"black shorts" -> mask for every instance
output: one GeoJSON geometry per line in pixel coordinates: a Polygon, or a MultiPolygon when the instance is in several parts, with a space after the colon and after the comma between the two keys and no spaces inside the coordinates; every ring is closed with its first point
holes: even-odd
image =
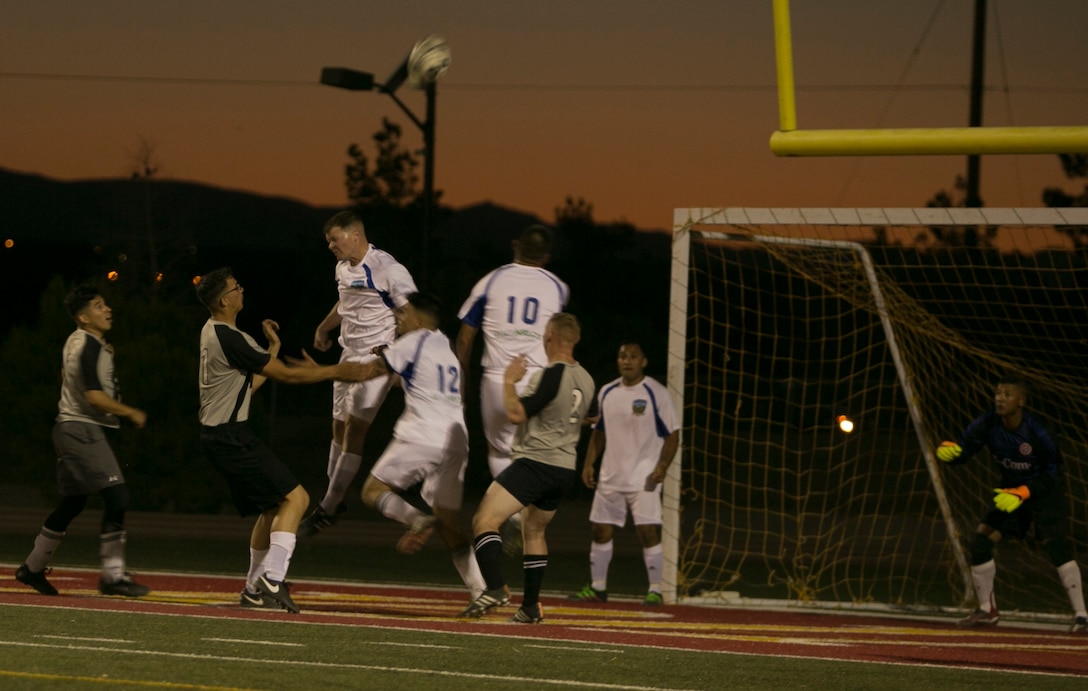
{"type": "Polygon", "coordinates": [[[1057,481],[1045,494],[1030,497],[1015,511],[1008,513],[995,508],[989,511],[981,522],[998,531],[1005,537],[1025,538],[1033,525],[1036,540],[1043,541],[1068,536],[1067,503],[1063,483],[1057,481]]]}
{"type": "Polygon", "coordinates": [[[523,458],[517,458],[494,479],[524,505],[532,505],[544,511],[553,511],[557,509],[561,500],[574,484],[578,476],[579,471],[546,464],[523,458]]]}
{"type": "Polygon", "coordinates": [[[261,513],[279,506],[290,492],[301,484],[289,468],[269,449],[259,440],[246,423],[229,423],[213,427],[203,427],[201,433],[201,444],[205,455],[218,472],[226,479],[234,503],[240,515],[244,517],[261,513]]]}

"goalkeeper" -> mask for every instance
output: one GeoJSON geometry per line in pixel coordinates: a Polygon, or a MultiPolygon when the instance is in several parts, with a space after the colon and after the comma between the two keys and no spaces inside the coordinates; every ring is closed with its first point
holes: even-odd
{"type": "Polygon", "coordinates": [[[938,459],[951,465],[964,463],[984,446],[988,448],[1001,474],[1000,486],[993,490],[993,507],[983,518],[971,542],[971,574],[979,605],[975,611],[958,623],[962,627],[993,626],[1000,618],[993,594],[995,571],[994,546],[1003,537],[1024,537],[1031,525],[1057,570],[1075,613],[1071,633],[1088,633],[1088,614],[1085,609],[1080,568],[1073,558],[1071,542],[1067,536],[1068,525],[1062,459],[1053,437],[1037,419],[1025,411],[1028,389],[1027,382],[1019,376],[1009,375],[1000,379],[996,386],[993,411],[984,414],[969,424],[958,443],[946,441],[935,451],[938,459]]]}

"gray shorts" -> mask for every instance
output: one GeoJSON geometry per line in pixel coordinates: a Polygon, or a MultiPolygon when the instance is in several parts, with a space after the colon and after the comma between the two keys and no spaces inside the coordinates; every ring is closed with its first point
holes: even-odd
{"type": "Polygon", "coordinates": [[[67,421],[57,423],[53,428],[52,439],[57,456],[57,476],[59,492],[63,496],[94,494],[109,486],[124,484],[125,480],[113,451],[109,445],[102,427],[92,423],[67,421]]]}

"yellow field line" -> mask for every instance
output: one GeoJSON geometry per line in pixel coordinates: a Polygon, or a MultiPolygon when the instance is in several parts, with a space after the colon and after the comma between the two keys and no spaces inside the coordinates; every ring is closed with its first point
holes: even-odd
{"type": "Polygon", "coordinates": [[[201,691],[261,691],[256,689],[237,687],[211,686],[196,684],[189,684],[165,682],[157,682],[122,679],[114,677],[95,677],[19,672],[7,670],[0,670],[0,677],[5,677],[57,681],[99,683],[114,686],[120,685],[159,688],[182,689],[191,689],[201,691]]]}

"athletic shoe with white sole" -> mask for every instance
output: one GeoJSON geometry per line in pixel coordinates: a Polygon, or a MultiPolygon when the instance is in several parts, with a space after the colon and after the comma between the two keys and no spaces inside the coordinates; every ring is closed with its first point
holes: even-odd
{"type": "Polygon", "coordinates": [[[300,609],[293,601],[289,593],[289,584],[284,581],[276,581],[268,578],[267,575],[262,575],[257,579],[256,584],[257,588],[263,596],[271,600],[278,606],[291,613],[299,613],[300,609]]]}
{"type": "Polygon", "coordinates": [[[543,608],[538,602],[534,607],[527,609],[524,605],[517,610],[514,615],[510,617],[509,621],[513,623],[535,624],[543,622],[543,608]]]}
{"type": "Polygon", "coordinates": [[[503,586],[502,588],[498,588],[486,591],[470,603],[468,607],[459,614],[459,618],[479,618],[492,608],[508,604],[510,599],[509,587],[503,586]]]}
{"type": "Polygon", "coordinates": [[[663,597],[661,593],[654,591],[649,591],[646,596],[643,602],[643,605],[648,606],[662,606],[664,603],[663,597]]]}
{"type": "Polygon", "coordinates": [[[1076,616],[1070,628],[1069,632],[1075,634],[1083,634],[1088,633],[1088,617],[1084,616],[1076,616]]]}

